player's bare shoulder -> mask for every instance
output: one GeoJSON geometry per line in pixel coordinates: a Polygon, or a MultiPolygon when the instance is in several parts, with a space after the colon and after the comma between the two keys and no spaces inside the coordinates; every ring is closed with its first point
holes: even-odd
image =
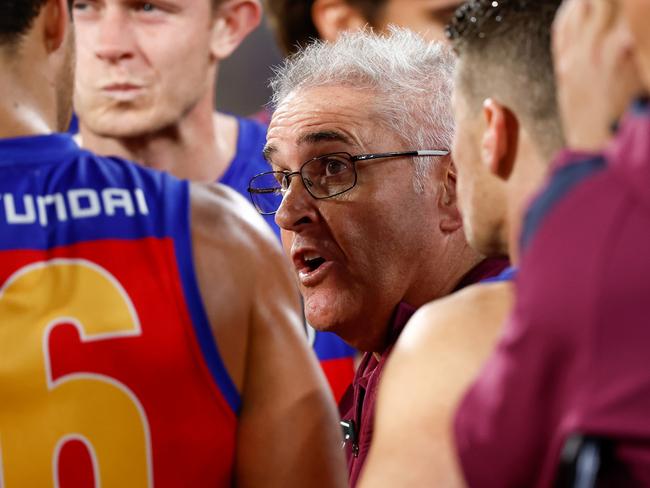
{"type": "Polygon", "coordinates": [[[268,225],[248,202],[240,195],[231,189],[219,184],[191,184],[191,228],[193,257],[198,279],[209,309],[224,302],[231,307],[240,302],[250,305],[253,297],[260,290],[256,286],[262,277],[269,275],[276,276],[280,279],[282,275],[288,278],[285,258],[275,235],[268,225]]]}
{"type": "Polygon", "coordinates": [[[294,290],[286,258],[273,231],[252,206],[238,193],[220,184],[192,184],[190,188],[193,257],[199,283],[208,308],[216,310],[224,301],[230,309],[237,303],[250,306],[254,300],[259,302],[260,298],[271,292],[277,297],[293,297],[294,290]]]}
{"type": "MultiPolygon", "coordinates": [[[[453,442],[450,427],[454,413],[462,396],[493,348],[512,303],[512,285],[508,283],[492,283],[471,286],[461,291],[423,306],[410,320],[392,352],[382,379],[377,409],[377,420],[367,473],[390,473],[393,465],[398,471],[404,462],[411,462],[413,468],[409,473],[409,480],[402,484],[410,486],[462,486],[462,478],[455,462],[453,442]],[[417,453],[436,451],[434,458],[419,459],[417,453]]],[[[388,486],[375,474],[365,486],[388,486]]]]}
{"type": "Polygon", "coordinates": [[[401,337],[397,347],[402,350],[421,350],[427,355],[437,349],[447,349],[452,342],[462,346],[464,350],[484,349],[487,342],[492,343],[496,338],[513,305],[514,296],[512,282],[498,282],[474,285],[441,299],[431,302],[419,309],[407,325],[401,337]]]}
{"type": "Polygon", "coordinates": [[[243,385],[248,338],[256,311],[270,302],[282,305],[291,302],[287,282],[290,282],[285,260],[275,234],[245,199],[231,189],[218,184],[190,184],[192,256],[196,277],[204,307],[227,369],[238,388],[243,385]]]}
{"type": "Polygon", "coordinates": [[[254,248],[258,246],[269,247],[273,250],[279,251],[276,239],[270,228],[246,200],[239,194],[227,187],[219,184],[192,184],[190,188],[192,211],[192,231],[198,238],[207,239],[214,245],[220,245],[229,248],[233,246],[248,248],[254,248]]]}

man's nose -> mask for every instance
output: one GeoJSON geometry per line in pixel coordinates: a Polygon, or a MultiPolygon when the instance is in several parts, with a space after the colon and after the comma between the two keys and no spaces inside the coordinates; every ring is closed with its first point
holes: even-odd
{"type": "Polygon", "coordinates": [[[295,175],[291,179],[287,188],[283,196],[283,199],[276,213],[275,218],[276,223],[283,229],[296,232],[303,225],[315,222],[317,218],[316,200],[312,197],[306,189],[299,175],[295,175]]]}
{"type": "Polygon", "coordinates": [[[107,8],[102,15],[97,27],[98,29],[95,51],[97,57],[110,63],[116,63],[124,59],[128,59],[133,57],[134,49],[134,38],[128,16],[118,8],[107,8]]]}

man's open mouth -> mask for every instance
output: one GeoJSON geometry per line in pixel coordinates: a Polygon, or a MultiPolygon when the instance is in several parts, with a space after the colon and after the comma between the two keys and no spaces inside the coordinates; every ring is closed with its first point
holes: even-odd
{"type": "Polygon", "coordinates": [[[319,285],[328,275],[333,262],[326,257],[322,256],[320,252],[314,249],[303,248],[303,249],[294,251],[292,254],[293,263],[298,276],[298,280],[302,286],[311,287],[319,285]]]}
{"type": "Polygon", "coordinates": [[[305,255],[303,259],[304,266],[311,272],[316,270],[323,264],[327,261],[321,256],[305,255]]]}

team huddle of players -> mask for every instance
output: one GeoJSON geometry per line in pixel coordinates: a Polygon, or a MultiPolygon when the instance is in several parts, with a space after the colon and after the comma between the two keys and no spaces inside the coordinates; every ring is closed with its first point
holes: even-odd
{"type": "Polygon", "coordinates": [[[288,57],[271,82],[273,97],[266,124],[213,111],[218,67],[262,20],[260,0],[1,0],[0,9],[0,337],[0,487],[249,486],[253,487],[536,486],[650,486],[650,377],[646,363],[650,226],[650,6],[646,0],[428,0],[268,0],[266,7],[288,57]],[[310,346],[305,327],[317,330],[310,346]],[[79,127],[68,132],[73,111],[79,127]]]}

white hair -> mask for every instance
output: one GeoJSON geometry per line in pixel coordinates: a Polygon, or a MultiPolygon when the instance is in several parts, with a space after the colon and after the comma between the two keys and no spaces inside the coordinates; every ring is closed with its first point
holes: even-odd
{"type": "MultiPolygon", "coordinates": [[[[382,124],[394,132],[413,150],[451,148],[454,128],[451,99],[455,58],[450,49],[441,43],[426,41],[416,34],[403,28],[391,27],[387,35],[379,35],[370,31],[363,31],[343,34],[335,43],[316,41],[286,60],[276,71],[270,85],[273,91],[272,105],[275,109],[294,91],[325,86],[346,86],[362,90],[372,90],[376,95],[376,110],[382,124]]],[[[433,158],[416,158],[416,186],[419,191],[423,189],[423,179],[431,166],[433,158]]]]}

